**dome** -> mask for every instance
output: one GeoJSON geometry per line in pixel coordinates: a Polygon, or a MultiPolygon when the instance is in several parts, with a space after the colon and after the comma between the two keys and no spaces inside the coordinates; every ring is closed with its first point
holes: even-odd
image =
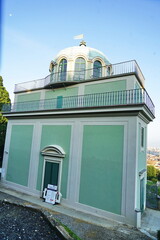
{"type": "Polygon", "coordinates": [[[50,62],[49,70],[51,73],[51,83],[56,84],[59,86],[63,83],[68,84],[74,84],[79,81],[84,81],[94,79],[98,79],[102,78],[111,72],[111,64],[105,55],[100,51],[96,49],[89,47],[87,47],[85,42],[83,41],[82,41],[79,46],[75,46],[66,48],[64,49],[59,52],[54,60],[50,62]]]}
{"type": "Polygon", "coordinates": [[[86,46],[82,44],[81,46],[75,46],[66,48],[60,51],[57,55],[55,59],[55,61],[62,57],[66,57],[68,59],[74,59],[79,56],[85,57],[88,60],[92,60],[96,58],[99,58],[103,60],[106,65],[109,65],[110,63],[106,56],[100,51],[96,49],[89,47],[86,46]]]}

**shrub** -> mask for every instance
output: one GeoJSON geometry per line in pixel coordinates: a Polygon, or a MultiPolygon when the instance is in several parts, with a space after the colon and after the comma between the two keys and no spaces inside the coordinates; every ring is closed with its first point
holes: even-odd
{"type": "Polygon", "coordinates": [[[147,168],[147,179],[149,180],[153,178],[156,178],[156,168],[152,165],[148,165],[147,168]]]}
{"type": "Polygon", "coordinates": [[[157,175],[156,173],[158,181],[160,181],[160,170],[157,170],[157,175]]]}
{"type": "Polygon", "coordinates": [[[157,183],[157,178],[151,178],[151,180],[154,184],[157,183]]]}
{"type": "Polygon", "coordinates": [[[160,240],[160,230],[158,230],[157,233],[157,240],[160,240]]]}

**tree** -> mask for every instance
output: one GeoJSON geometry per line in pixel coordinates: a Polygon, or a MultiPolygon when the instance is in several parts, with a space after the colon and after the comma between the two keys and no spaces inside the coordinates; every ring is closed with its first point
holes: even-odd
{"type": "Polygon", "coordinates": [[[158,181],[160,181],[160,170],[157,170],[156,174],[157,176],[158,181]]]}
{"type": "Polygon", "coordinates": [[[3,85],[3,79],[1,75],[0,78],[0,167],[2,163],[3,153],[5,138],[7,123],[7,118],[5,118],[2,114],[2,110],[3,104],[9,104],[10,102],[9,94],[5,87],[3,85]]]}
{"type": "Polygon", "coordinates": [[[156,168],[152,165],[148,165],[147,168],[147,179],[150,180],[153,178],[156,178],[156,168]]]}
{"type": "Polygon", "coordinates": [[[3,85],[3,79],[1,75],[0,78],[0,124],[6,123],[7,121],[7,119],[6,118],[2,116],[2,108],[3,104],[11,103],[10,102],[9,94],[8,92],[4,86],[3,85]]]}

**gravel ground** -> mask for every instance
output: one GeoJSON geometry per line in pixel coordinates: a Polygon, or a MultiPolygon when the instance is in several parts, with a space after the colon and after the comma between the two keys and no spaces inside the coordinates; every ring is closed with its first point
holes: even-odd
{"type": "Polygon", "coordinates": [[[147,240],[154,239],[147,236],[135,228],[127,225],[121,224],[117,226],[109,227],[105,227],[99,226],[95,224],[89,223],[82,220],[59,213],[48,208],[46,203],[46,208],[43,207],[10,195],[2,192],[0,192],[0,240],[17,240],[21,239],[26,240],[40,240],[45,239],[43,240],[62,239],[55,235],[53,228],[43,216],[40,211],[34,210],[35,209],[40,209],[54,226],[55,222],[55,219],[59,221],[73,231],[82,240],[147,240]],[[33,210],[27,207],[33,207],[33,210]]]}
{"type": "Polygon", "coordinates": [[[31,209],[2,202],[0,204],[0,240],[16,240],[20,239],[25,240],[59,240],[63,239],[59,237],[56,232],[50,224],[43,216],[40,212],[31,210],[31,209]]]}

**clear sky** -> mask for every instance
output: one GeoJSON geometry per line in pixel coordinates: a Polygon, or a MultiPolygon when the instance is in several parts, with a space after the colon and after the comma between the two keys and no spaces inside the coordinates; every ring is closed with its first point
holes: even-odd
{"type": "Polygon", "coordinates": [[[155,105],[156,113],[156,118],[153,122],[149,124],[148,139],[148,146],[160,147],[160,0],[80,0],[60,0],[3,0],[2,19],[1,67],[0,72],[4,80],[4,84],[9,93],[13,102],[14,84],[18,83],[42,78],[48,75],[49,63],[61,49],[79,44],[79,41],[72,38],[76,35],[83,34],[88,46],[99,49],[107,56],[111,63],[115,63],[135,59],[138,63],[146,79],[145,87],[153,101],[155,105]]]}

